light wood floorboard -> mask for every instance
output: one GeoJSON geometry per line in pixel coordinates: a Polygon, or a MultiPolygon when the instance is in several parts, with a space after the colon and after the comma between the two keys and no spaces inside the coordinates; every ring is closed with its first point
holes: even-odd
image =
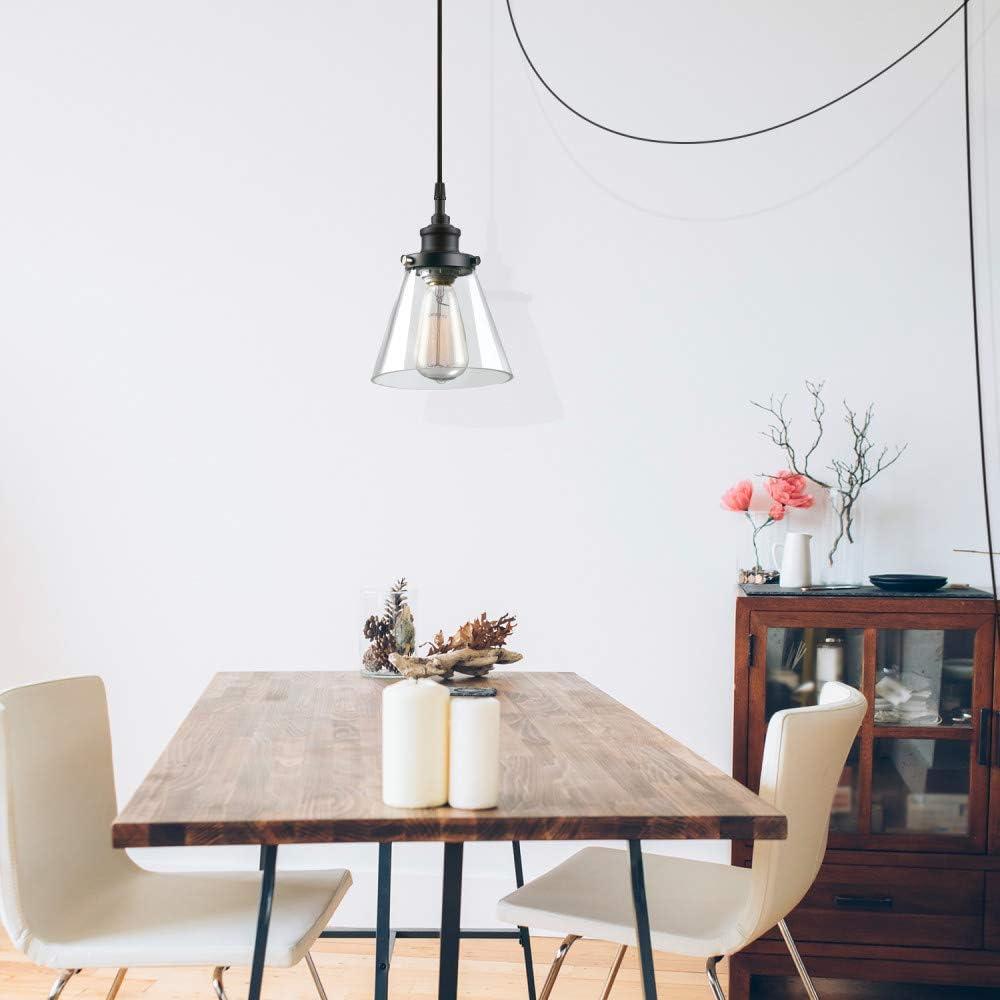
{"type": "MultiPolygon", "coordinates": [[[[462,943],[459,989],[462,1000],[522,1000],[526,997],[521,951],[516,942],[468,940],[462,943]]],[[[325,941],[318,941],[313,954],[331,1000],[371,1000],[373,979],[373,944],[365,941],[325,941]]],[[[118,1000],[214,1000],[208,968],[138,969],[128,974],[118,1000]]],[[[437,942],[408,940],[396,943],[389,990],[392,999],[437,997],[437,942]]],[[[575,945],[562,970],[553,1000],[597,1000],[615,947],[601,942],[580,941],[575,945]]],[[[33,965],[11,947],[6,937],[0,937],[0,996],[5,1000],[44,1000],[55,977],[53,972],[33,965]]],[[[702,961],[656,954],[657,978],[660,995],[676,1000],[711,1000],[702,961]]],[[[268,970],[264,984],[267,1000],[317,1000],[306,966],[302,963],[294,969],[268,970]]],[[[66,988],[62,1000],[103,1000],[111,983],[115,969],[85,970],[66,988]]],[[[612,1000],[642,1000],[637,955],[630,949],[612,994],[612,1000]]],[[[558,940],[540,937],[533,940],[539,989],[558,940]]],[[[247,970],[233,969],[225,976],[230,1000],[243,1000],[247,994],[247,970]]]]}

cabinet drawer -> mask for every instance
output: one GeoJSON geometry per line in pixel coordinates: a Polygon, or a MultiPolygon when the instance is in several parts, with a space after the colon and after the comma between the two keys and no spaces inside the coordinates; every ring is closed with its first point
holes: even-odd
{"type": "Polygon", "coordinates": [[[987,949],[1000,950],[1000,872],[991,872],[986,874],[984,944],[987,949]]]}
{"type": "Polygon", "coordinates": [[[912,946],[977,948],[983,944],[983,923],[984,873],[975,871],[889,867],[853,867],[828,865],[824,867],[809,893],[787,920],[793,937],[805,941],[884,944],[903,947],[912,946]]]}

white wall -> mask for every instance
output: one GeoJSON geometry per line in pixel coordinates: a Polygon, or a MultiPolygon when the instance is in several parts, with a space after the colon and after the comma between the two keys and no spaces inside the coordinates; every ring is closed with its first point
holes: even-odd
{"type": "MultiPolygon", "coordinates": [[[[496,0],[447,5],[447,172],[450,210],[473,250],[518,378],[507,388],[428,396],[374,388],[367,380],[400,277],[399,260],[432,210],[432,3],[159,3],[8,0],[0,34],[0,680],[4,686],[84,671],[102,673],[110,687],[120,791],[127,798],[215,670],[354,667],[361,586],[405,574],[418,585],[420,636],[484,609],[517,611],[527,667],[578,671],[724,768],[730,761],[734,523],[718,510],[718,494],[735,479],[781,465],[748,401],[826,376],[831,400],[878,401],[878,433],[911,449],[868,495],[868,569],[937,572],[982,585],[986,563],[951,549],[984,546],[974,421],[961,119],[960,20],[865,92],[796,127],[738,144],[681,149],[622,142],[571,119],[531,81],[496,0]]],[[[895,57],[945,15],[954,0],[821,3],[707,4],[516,2],[525,40],[554,85],[589,113],[623,128],[691,137],[761,126],[828,99],[895,57]]],[[[994,327],[988,244],[1000,221],[998,165],[988,156],[1000,137],[1000,35],[995,25],[973,55],[984,334],[994,327]]],[[[438,848],[400,850],[399,921],[434,921],[438,848]]],[[[469,922],[485,923],[510,876],[506,847],[470,848],[469,922]]],[[[345,859],[363,874],[344,919],[370,921],[372,847],[301,854],[296,860],[345,859]]],[[[255,863],[245,851],[158,856],[160,863],[255,863]]],[[[974,0],[973,37],[1000,14],[999,0],[974,0]]],[[[530,845],[527,867],[537,872],[563,849],[530,845]]]]}

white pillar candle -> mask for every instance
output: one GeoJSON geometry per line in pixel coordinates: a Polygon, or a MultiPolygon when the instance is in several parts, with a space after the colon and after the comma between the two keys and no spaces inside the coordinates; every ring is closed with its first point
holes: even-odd
{"type": "Polygon", "coordinates": [[[426,808],[446,804],[448,794],[448,740],[449,692],[444,686],[430,679],[407,679],[387,685],[382,697],[382,790],[384,804],[406,808],[426,808]]]}
{"type": "Polygon", "coordinates": [[[451,697],[449,804],[454,808],[471,809],[486,809],[496,807],[499,797],[500,761],[500,706],[496,696],[465,696],[455,695],[451,697]]]}

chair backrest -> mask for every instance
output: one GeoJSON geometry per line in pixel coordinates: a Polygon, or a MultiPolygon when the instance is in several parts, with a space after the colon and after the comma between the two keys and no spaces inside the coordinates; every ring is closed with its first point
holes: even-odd
{"type": "Polygon", "coordinates": [[[25,951],[32,937],[46,937],[46,928],[54,925],[74,899],[83,900],[123,868],[132,866],[124,852],[112,849],[110,825],[117,811],[106,697],[102,681],[96,677],[81,677],[15,688],[0,694],[0,915],[14,945],[25,951]]]}
{"type": "Polygon", "coordinates": [[[867,711],[867,701],[860,691],[838,682],[827,682],[822,689],[818,706],[778,711],[769,722],[764,746],[759,795],[788,816],[788,839],[781,841],[758,841],[754,848],[749,901],[739,923],[749,942],[772,928],[800,902],[817,876],[825,853],[833,798],[849,751],[867,711]]]}

